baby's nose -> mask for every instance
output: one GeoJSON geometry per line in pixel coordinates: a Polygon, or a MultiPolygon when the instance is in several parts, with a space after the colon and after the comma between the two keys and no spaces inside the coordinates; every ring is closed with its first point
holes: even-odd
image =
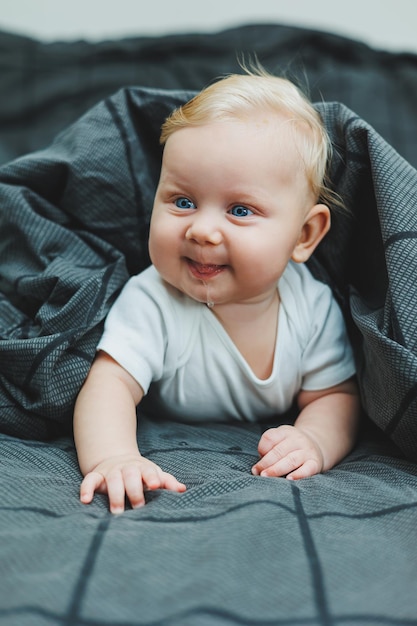
{"type": "Polygon", "coordinates": [[[196,216],[186,232],[186,239],[195,241],[201,245],[207,244],[218,245],[222,242],[222,233],[216,221],[209,217],[196,216]]]}

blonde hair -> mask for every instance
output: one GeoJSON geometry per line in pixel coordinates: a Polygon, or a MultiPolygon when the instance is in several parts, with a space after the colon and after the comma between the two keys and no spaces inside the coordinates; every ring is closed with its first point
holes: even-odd
{"type": "Polygon", "coordinates": [[[298,87],[287,79],[271,75],[258,66],[250,70],[244,67],[245,74],[230,74],[205,88],[190,100],[172,112],[161,127],[160,141],[163,146],[170,136],[179,129],[190,126],[197,126],[219,121],[231,121],[260,110],[286,116],[298,131],[297,144],[304,165],[306,176],[316,200],[337,207],[343,206],[341,199],[331,190],[327,176],[327,168],[332,152],[332,145],[319,113],[298,87]]]}

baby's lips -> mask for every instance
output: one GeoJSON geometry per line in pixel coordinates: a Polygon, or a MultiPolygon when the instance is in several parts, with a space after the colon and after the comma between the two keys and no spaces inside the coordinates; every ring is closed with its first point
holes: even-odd
{"type": "Polygon", "coordinates": [[[220,273],[225,267],[224,265],[200,263],[189,259],[188,263],[194,275],[198,277],[210,278],[220,273]]]}

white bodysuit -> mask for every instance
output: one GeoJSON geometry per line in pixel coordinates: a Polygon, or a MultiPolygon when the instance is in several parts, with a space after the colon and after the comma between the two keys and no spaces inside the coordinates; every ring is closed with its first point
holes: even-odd
{"type": "Polygon", "coordinates": [[[164,282],[153,266],[129,280],[109,313],[98,349],[105,351],[134,377],[147,395],[145,405],[148,412],[187,421],[210,420],[218,421],[241,420],[253,422],[283,414],[291,408],[300,389],[319,390],[333,386],[351,377],[356,371],[342,315],[329,287],[314,279],[306,267],[290,262],[278,284],[280,299],[277,340],[272,374],[266,381],[257,378],[213,312],[204,304],[195,301],[164,282]]]}

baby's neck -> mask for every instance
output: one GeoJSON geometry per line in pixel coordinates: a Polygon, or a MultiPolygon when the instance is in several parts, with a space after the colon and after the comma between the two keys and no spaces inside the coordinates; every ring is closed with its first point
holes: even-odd
{"type": "Polygon", "coordinates": [[[273,367],[278,326],[279,295],[276,289],[269,299],[259,302],[250,302],[239,304],[215,305],[212,310],[241,354],[245,359],[255,375],[259,378],[264,380],[270,377],[273,367]]]}
{"type": "Polygon", "coordinates": [[[262,298],[240,302],[232,302],[223,304],[219,304],[208,301],[206,304],[216,315],[221,322],[226,326],[230,325],[250,324],[270,314],[271,310],[275,310],[279,304],[279,293],[277,288],[262,298]]]}

